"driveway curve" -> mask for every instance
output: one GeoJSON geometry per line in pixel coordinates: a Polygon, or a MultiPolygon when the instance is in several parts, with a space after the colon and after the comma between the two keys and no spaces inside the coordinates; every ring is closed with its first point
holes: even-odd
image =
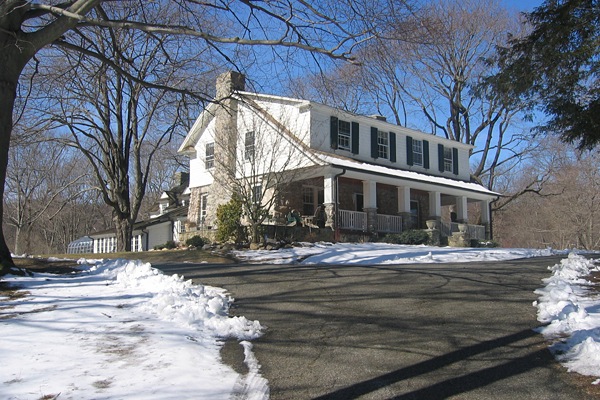
{"type": "MultiPolygon", "coordinates": [[[[541,257],[504,262],[397,265],[239,265],[175,264],[155,265],[167,273],[176,273],[203,284],[226,288],[236,300],[231,313],[258,320],[267,328],[264,336],[254,342],[254,352],[262,367],[260,372],[269,382],[272,399],[435,399],[600,399],[588,380],[569,373],[554,361],[542,336],[533,331],[537,326],[534,290],[542,286],[541,279],[550,276],[547,267],[560,261],[560,257],[541,257]]],[[[237,368],[241,365],[241,346],[228,343],[221,352],[225,361],[237,368]]]]}

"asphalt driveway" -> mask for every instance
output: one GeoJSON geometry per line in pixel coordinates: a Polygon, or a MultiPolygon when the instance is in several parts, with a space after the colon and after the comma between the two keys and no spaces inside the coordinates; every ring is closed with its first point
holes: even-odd
{"type": "MultiPolygon", "coordinates": [[[[223,265],[189,264],[154,265],[168,273],[178,273],[199,283],[226,288],[236,300],[231,313],[258,320],[267,328],[264,336],[253,342],[255,354],[262,366],[261,373],[269,382],[272,399],[562,399],[598,399],[589,383],[593,380],[569,374],[553,360],[542,336],[532,330],[537,326],[534,290],[542,286],[541,279],[550,276],[547,267],[558,262],[561,258],[545,257],[515,261],[460,264],[428,264],[387,266],[275,265],[223,265]]],[[[241,345],[227,344],[222,353],[224,360],[236,368],[242,365],[241,345]]]]}

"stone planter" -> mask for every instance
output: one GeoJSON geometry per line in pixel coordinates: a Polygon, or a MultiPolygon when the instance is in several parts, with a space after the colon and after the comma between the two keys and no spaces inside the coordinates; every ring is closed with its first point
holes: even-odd
{"type": "Polygon", "coordinates": [[[458,225],[458,229],[460,233],[466,233],[468,229],[468,225],[464,223],[459,223],[458,225]]]}
{"type": "Polygon", "coordinates": [[[438,229],[438,221],[436,220],[427,220],[426,223],[427,227],[429,230],[433,230],[438,229]]]}

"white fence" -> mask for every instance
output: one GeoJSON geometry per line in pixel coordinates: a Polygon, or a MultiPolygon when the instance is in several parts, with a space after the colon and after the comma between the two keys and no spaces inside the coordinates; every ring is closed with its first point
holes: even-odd
{"type": "Polygon", "coordinates": [[[339,210],[339,220],[338,224],[339,228],[366,231],[367,229],[367,216],[365,212],[361,212],[345,210],[339,210]]]}
{"type": "Polygon", "coordinates": [[[402,232],[402,219],[400,216],[388,215],[377,214],[377,231],[379,232],[394,233],[398,233],[402,232]]]}

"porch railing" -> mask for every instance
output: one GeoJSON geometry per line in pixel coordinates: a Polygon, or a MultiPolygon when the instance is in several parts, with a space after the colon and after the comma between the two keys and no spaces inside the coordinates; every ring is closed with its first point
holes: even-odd
{"type": "Polygon", "coordinates": [[[343,229],[348,229],[366,231],[367,229],[367,216],[365,212],[352,211],[346,210],[339,210],[339,221],[338,226],[343,229]]]}
{"type": "MultiPolygon", "coordinates": [[[[467,230],[466,232],[469,238],[474,239],[481,240],[485,240],[485,226],[479,225],[475,225],[467,224],[467,230]]],[[[459,224],[455,222],[441,222],[441,232],[443,236],[451,236],[455,232],[459,232],[459,227],[458,229],[459,224]]]]}
{"type": "Polygon", "coordinates": [[[402,232],[402,217],[400,216],[389,215],[377,214],[377,232],[394,233],[398,233],[402,232]]]}

